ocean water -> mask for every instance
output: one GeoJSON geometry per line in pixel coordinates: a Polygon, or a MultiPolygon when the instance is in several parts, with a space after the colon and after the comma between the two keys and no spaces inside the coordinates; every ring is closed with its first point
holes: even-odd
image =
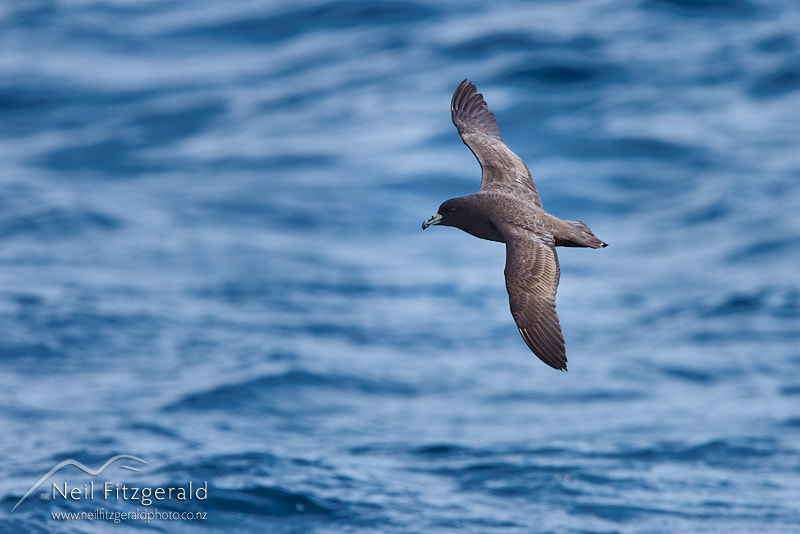
{"type": "Polygon", "coordinates": [[[0,4],[0,532],[161,532],[390,533],[473,532],[490,533],[790,533],[800,529],[800,19],[794,0],[406,1],[27,0],[0,4]],[[510,317],[503,277],[504,247],[449,228],[419,229],[444,199],[477,191],[480,169],[449,121],[449,96],[463,78],[473,79],[493,110],[507,144],[529,164],[546,209],[561,218],[583,220],[610,246],[603,250],[559,249],[562,271],[558,307],[567,345],[569,373],[549,369],[527,350],[510,317]],[[193,499],[145,500],[104,492],[116,488],[188,488],[193,499]],[[68,459],[102,472],[92,475],[71,464],[45,476],[68,459]]]}

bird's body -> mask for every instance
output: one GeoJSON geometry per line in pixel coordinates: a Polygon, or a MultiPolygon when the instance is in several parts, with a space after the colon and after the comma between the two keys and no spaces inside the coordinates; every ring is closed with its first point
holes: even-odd
{"type": "Polygon", "coordinates": [[[457,227],[479,238],[506,243],[507,253],[505,275],[512,315],[526,344],[545,363],[557,369],[566,369],[566,356],[563,337],[555,307],[555,298],[560,276],[560,270],[555,246],[600,248],[606,246],[583,222],[562,220],[544,211],[530,173],[523,161],[506,146],[502,139],[494,117],[472,83],[464,80],[455,91],[451,104],[452,118],[464,142],[476,156],[482,167],[482,183],[478,193],[448,200],[441,205],[437,213],[423,224],[423,229],[436,224],[457,227]]]}

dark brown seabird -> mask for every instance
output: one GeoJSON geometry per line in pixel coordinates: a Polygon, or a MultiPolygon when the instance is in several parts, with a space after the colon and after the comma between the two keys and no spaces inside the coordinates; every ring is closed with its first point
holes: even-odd
{"type": "Polygon", "coordinates": [[[422,224],[423,230],[432,225],[454,226],[479,238],[506,243],[506,256],[505,276],[512,315],[526,344],[544,363],[556,369],[565,370],[567,361],[564,341],[555,307],[555,299],[560,276],[556,246],[601,248],[608,245],[596,237],[583,222],[562,220],[544,211],[530,173],[524,162],[504,144],[494,116],[473,83],[465,79],[456,89],[451,102],[452,119],[463,141],[476,157],[482,168],[481,186],[478,193],[445,201],[434,215],[422,224]]]}

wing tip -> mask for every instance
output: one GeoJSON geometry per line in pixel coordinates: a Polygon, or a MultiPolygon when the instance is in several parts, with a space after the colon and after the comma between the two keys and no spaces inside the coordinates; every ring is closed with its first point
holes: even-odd
{"type": "Polygon", "coordinates": [[[567,360],[565,348],[565,344],[562,338],[557,339],[557,346],[543,344],[541,340],[533,337],[529,331],[525,328],[517,327],[523,339],[530,350],[545,364],[557,370],[567,372],[567,360]]]}
{"type": "Polygon", "coordinates": [[[562,361],[558,361],[546,360],[539,356],[540,359],[547,365],[559,371],[568,372],[566,358],[562,361]]]}
{"type": "Polygon", "coordinates": [[[466,122],[473,128],[477,125],[488,135],[503,142],[494,114],[490,111],[482,93],[478,92],[476,85],[471,81],[465,78],[456,89],[451,100],[451,113],[453,121],[461,134],[466,122]]]}
{"type": "Polygon", "coordinates": [[[455,112],[461,110],[468,95],[477,94],[477,89],[474,83],[466,78],[458,85],[458,86],[454,92],[451,101],[451,112],[455,112]]]}

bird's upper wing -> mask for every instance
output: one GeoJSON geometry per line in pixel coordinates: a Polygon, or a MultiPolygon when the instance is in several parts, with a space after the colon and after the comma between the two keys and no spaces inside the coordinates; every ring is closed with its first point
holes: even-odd
{"type": "Polygon", "coordinates": [[[481,190],[500,189],[518,196],[522,196],[541,208],[541,203],[530,173],[524,162],[504,144],[493,113],[489,111],[482,94],[478,93],[474,84],[465,79],[456,90],[452,98],[451,105],[452,119],[463,141],[477,158],[482,168],[482,177],[481,190]]]}
{"type": "Polygon", "coordinates": [[[507,256],[505,275],[512,315],[526,344],[542,361],[553,368],[566,370],[567,361],[564,342],[555,305],[555,299],[560,276],[560,270],[554,242],[538,236],[532,232],[501,223],[498,227],[506,242],[507,248],[507,256]]]}

